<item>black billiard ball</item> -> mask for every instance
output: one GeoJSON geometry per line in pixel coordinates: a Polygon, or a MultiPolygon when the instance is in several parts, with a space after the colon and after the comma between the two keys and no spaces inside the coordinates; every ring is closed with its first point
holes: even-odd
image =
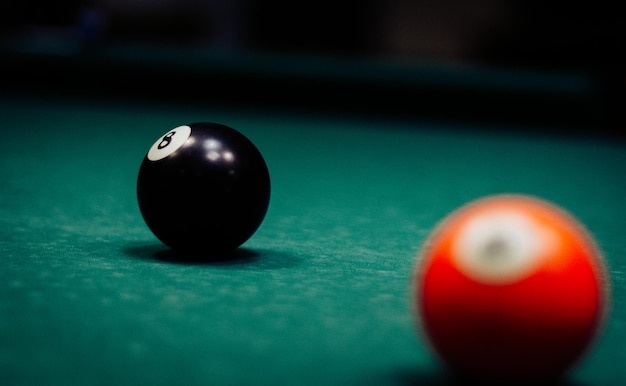
{"type": "Polygon", "coordinates": [[[157,139],[145,156],[139,170],[137,184],[137,196],[140,211],[147,225],[157,238],[173,250],[206,254],[232,251],[248,240],[260,226],[268,210],[270,198],[270,178],[268,168],[260,151],[246,136],[232,128],[221,124],[200,122],[176,127],[157,139]]]}

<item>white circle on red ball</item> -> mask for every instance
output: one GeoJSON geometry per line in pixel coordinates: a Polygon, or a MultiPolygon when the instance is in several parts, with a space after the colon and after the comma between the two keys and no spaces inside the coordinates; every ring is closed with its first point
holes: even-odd
{"type": "Polygon", "coordinates": [[[463,226],[459,236],[453,246],[455,262],[467,275],[480,282],[495,284],[503,284],[515,282],[529,275],[541,265],[542,257],[554,249],[556,237],[551,230],[535,221],[531,217],[514,210],[500,210],[495,213],[491,212],[477,215],[463,226]]]}

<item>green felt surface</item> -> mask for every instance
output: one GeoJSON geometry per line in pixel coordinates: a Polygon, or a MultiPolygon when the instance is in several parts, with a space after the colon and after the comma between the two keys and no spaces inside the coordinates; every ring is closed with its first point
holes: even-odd
{"type": "Polygon", "coordinates": [[[624,230],[626,223],[626,151],[621,145],[595,140],[524,134],[500,126],[484,132],[480,127],[447,126],[426,122],[299,114],[286,111],[219,109],[209,106],[154,105],[126,100],[88,100],[4,95],[0,100],[0,383],[9,385],[136,384],[273,384],[359,385],[374,384],[444,384],[449,380],[417,331],[410,306],[410,280],[417,250],[433,226],[449,212],[467,201],[493,193],[512,192],[533,194],[558,203],[583,221],[596,237],[607,258],[613,290],[611,311],[605,330],[584,359],[566,380],[573,385],[626,383],[626,372],[618,359],[626,357],[624,230]],[[158,242],[143,223],[135,199],[136,174],[144,154],[155,139],[174,126],[195,121],[214,121],[232,126],[247,135],[263,153],[271,172],[273,192],[267,217],[257,233],[243,246],[237,260],[210,263],[180,261],[158,242]]]}

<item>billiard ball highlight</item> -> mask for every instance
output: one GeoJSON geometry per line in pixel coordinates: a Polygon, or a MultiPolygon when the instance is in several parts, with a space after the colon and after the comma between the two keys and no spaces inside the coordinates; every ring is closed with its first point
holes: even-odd
{"type": "Polygon", "coordinates": [[[555,379],[561,377],[581,359],[598,334],[605,319],[610,292],[604,259],[588,231],[567,212],[546,201],[523,195],[497,195],[480,199],[459,208],[444,219],[429,236],[420,253],[414,276],[414,303],[420,329],[436,355],[452,372],[466,377],[501,380],[555,379]]]}
{"type": "Polygon", "coordinates": [[[268,168],[262,155],[255,145],[244,135],[232,128],[221,124],[200,122],[176,127],[157,139],[145,156],[139,170],[137,182],[137,195],[140,211],[146,223],[157,238],[174,250],[186,252],[219,253],[236,249],[254,234],[262,222],[269,207],[270,193],[270,178],[268,168]]]}

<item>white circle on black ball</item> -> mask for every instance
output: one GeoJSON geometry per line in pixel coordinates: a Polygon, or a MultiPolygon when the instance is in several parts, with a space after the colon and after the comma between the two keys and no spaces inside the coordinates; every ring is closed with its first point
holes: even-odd
{"type": "Polygon", "coordinates": [[[184,144],[190,136],[191,132],[191,127],[184,125],[175,128],[171,130],[158,139],[152,146],[148,152],[147,157],[150,161],[158,161],[172,154],[184,144]]]}

